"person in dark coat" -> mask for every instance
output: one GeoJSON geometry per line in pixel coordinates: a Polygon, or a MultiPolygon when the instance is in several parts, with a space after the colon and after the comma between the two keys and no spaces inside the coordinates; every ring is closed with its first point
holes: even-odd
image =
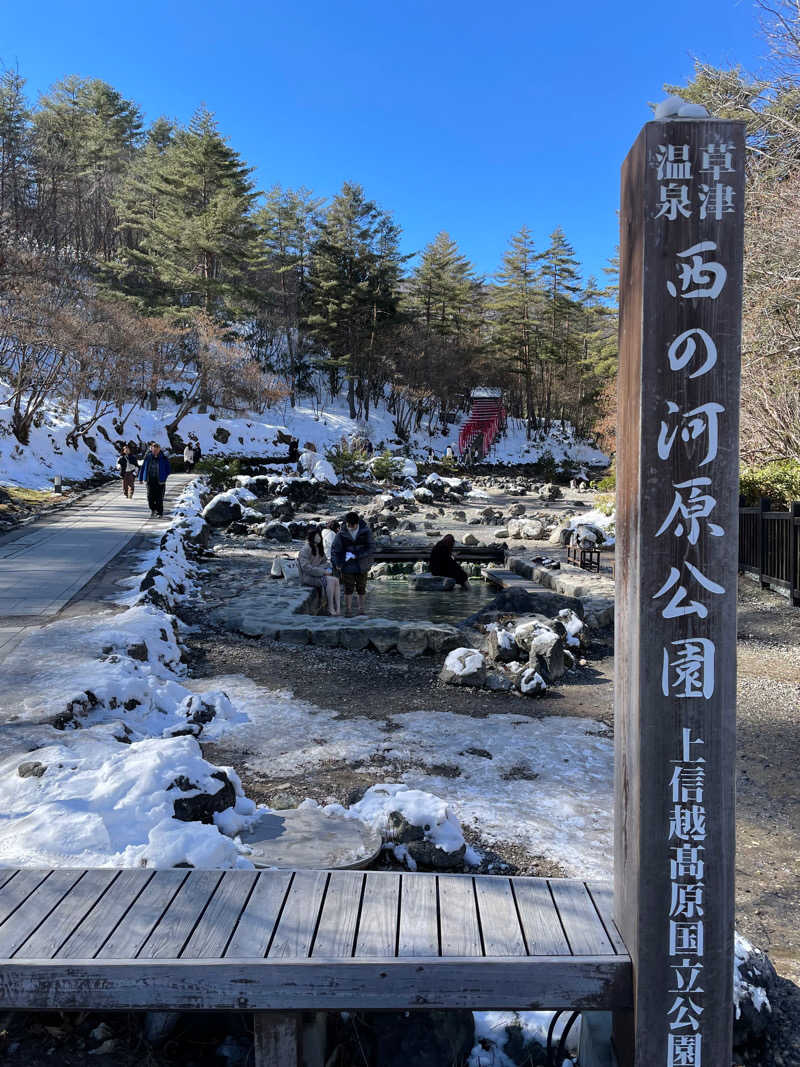
{"type": "Polygon", "coordinates": [[[430,573],[436,576],[453,578],[462,589],[467,589],[468,576],[466,572],[455,560],[452,555],[455,542],[454,536],[448,534],[435,544],[431,551],[429,565],[430,573]]]}
{"type": "Polygon", "coordinates": [[[345,614],[349,616],[351,612],[352,598],[354,591],[358,596],[358,614],[365,614],[365,600],[367,576],[375,554],[375,545],[371,530],[367,524],[356,512],[349,512],[345,517],[345,522],[336,535],[331,550],[331,562],[339,574],[344,587],[345,599],[345,614]]]}
{"type": "Polygon", "coordinates": [[[136,475],[138,468],[138,463],[135,455],[128,444],[124,444],[123,450],[118,459],[117,464],[121,474],[123,494],[127,498],[133,498],[135,485],[136,475]]]}
{"type": "Polygon", "coordinates": [[[171,470],[169,460],[161,451],[158,443],[153,442],[140,468],[139,480],[145,482],[147,486],[148,505],[151,511],[151,517],[163,517],[164,497],[166,482],[171,470]]]}

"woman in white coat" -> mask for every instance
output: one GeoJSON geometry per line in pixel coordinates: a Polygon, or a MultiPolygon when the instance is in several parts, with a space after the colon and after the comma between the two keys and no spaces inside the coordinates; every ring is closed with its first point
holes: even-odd
{"type": "Polygon", "coordinates": [[[340,615],[340,581],[333,575],[331,565],[325,553],[323,542],[322,531],[318,528],[312,528],[308,535],[307,541],[298,553],[297,562],[301,584],[317,588],[325,593],[330,614],[334,616],[340,615]]]}

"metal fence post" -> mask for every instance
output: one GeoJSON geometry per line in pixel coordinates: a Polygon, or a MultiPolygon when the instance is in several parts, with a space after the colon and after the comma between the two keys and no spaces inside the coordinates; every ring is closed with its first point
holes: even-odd
{"type": "Polygon", "coordinates": [[[760,511],[758,532],[759,546],[759,582],[762,589],[769,587],[769,583],[764,581],[764,577],[769,571],[767,564],[768,540],[766,533],[766,524],[764,518],[764,513],[771,510],[771,505],[769,500],[762,497],[760,500],[760,511]]]}

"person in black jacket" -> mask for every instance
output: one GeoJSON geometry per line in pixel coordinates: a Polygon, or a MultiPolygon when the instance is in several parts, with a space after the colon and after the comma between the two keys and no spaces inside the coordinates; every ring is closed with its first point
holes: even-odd
{"type": "Polygon", "coordinates": [[[349,512],[345,517],[345,521],[334,539],[331,551],[331,562],[341,578],[345,594],[345,615],[350,616],[353,592],[357,593],[359,614],[365,614],[365,600],[367,576],[375,554],[375,544],[370,528],[356,512],[349,512]]]}
{"type": "Polygon", "coordinates": [[[436,576],[453,578],[462,589],[467,589],[468,576],[466,572],[455,560],[452,555],[455,542],[454,536],[448,534],[435,544],[431,551],[429,565],[430,573],[436,576]]]}

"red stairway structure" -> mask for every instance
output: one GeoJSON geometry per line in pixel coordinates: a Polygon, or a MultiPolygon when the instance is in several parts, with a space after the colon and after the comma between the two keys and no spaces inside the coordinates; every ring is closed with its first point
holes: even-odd
{"type": "Polygon", "coordinates": [[[462,456],[477,444],[482,456],[486,456],[500,432],[505,428],[506,412],[502,402],[502,392],[498,390],[480,388],[471,392],[472,409],[469,417],[460,430],[458,442],[459,453],[462,456]]]}

